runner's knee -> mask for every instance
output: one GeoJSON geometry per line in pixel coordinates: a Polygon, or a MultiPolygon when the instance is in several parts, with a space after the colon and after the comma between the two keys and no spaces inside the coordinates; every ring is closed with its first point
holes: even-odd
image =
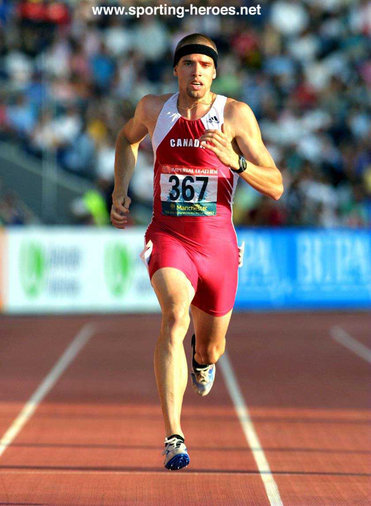
{"type": "Polygon", "coordinates": [[[223,354],[225,350],[225,345],[226,343],[225,338],[221,343],[215,344],[210,344],[204,347],[202,346],[196,350],[197,354],[202,358],[201,364],[211,364],[216,363],[223,354]]]}
{"type": "Polygon", "coordinates": [[[190,320],[188,308],[179,306],[168,307],[163,313],[162,316],[162,326],[163,334],[170,337],[170,341],[178,341],[179,338],[183,339],[188,329],[190,322],[190,320]]]}

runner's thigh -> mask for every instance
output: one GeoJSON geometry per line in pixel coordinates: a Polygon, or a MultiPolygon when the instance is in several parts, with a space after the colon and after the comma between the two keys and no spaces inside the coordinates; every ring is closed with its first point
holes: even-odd
{"type": "Polygon", "coordinates": [[[182,312],[188,312],[190,304],[194,296],[195,291],[190,281],[182,271],[176,268],[170,267],[165,267],[157,270],[152,276],[151,281],[153,287],[160,304],[163,314],[173,311],[175,309],[182,312]]]}

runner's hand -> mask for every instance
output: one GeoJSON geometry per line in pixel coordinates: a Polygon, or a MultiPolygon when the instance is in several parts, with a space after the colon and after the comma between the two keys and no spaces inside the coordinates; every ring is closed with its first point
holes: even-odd
{"type": "Polygon", "coordinates": [[[224,125],[222,125],[222,131],[218,130],[206,130],[200,138],[200,142],[203,147],[210,150],[214,152],[222,163],[229,167],[235,169],[239,169],[239,158],[237,153],[233,150],[232,144],[230,140],[224,132],[224,125]]]}
{"type": "Polygon", "coordinates": [[[113,203],[112,204],[110,216],[111,222],[116,228],[123,229],[126,227],[128,220],[127,216],[129,212],[129,208],[131,203],[131,199],[126,195],[116,196],[118,195],[113,194],[112,199],[113,203]]]}

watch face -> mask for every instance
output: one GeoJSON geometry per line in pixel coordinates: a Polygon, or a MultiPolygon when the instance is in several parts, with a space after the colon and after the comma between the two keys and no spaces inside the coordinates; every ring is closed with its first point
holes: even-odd
{"type": "Polygon", "coordinates": [[[239,160],[239,166],[241,170],[246,170],[247,166],[247,162],[245,158],[242,155],[239,160]]]}

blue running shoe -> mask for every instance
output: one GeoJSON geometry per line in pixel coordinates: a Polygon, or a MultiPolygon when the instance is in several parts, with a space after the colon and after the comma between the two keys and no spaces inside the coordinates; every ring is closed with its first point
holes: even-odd
{"type": "Polygon", "coordinates": [[[164,464],[167,469],[172,470],[177,470],[181,469],[189,464],[190,460],[183,438],[177,435],[173,435],[165,439],[165,448],[163,452],[165,456],[164,464]]]}
{"type": "Polygon", "coordinates": [[[212,364],[201,367],[196,367],[194,358],[195,352],[195,334],[192,337],[192,343],[193,355],[191,376],[193,389],[201,396],[205,396],[208,395],[213,385],[215,379],[216,369],[215,364],[212,364]]]}

